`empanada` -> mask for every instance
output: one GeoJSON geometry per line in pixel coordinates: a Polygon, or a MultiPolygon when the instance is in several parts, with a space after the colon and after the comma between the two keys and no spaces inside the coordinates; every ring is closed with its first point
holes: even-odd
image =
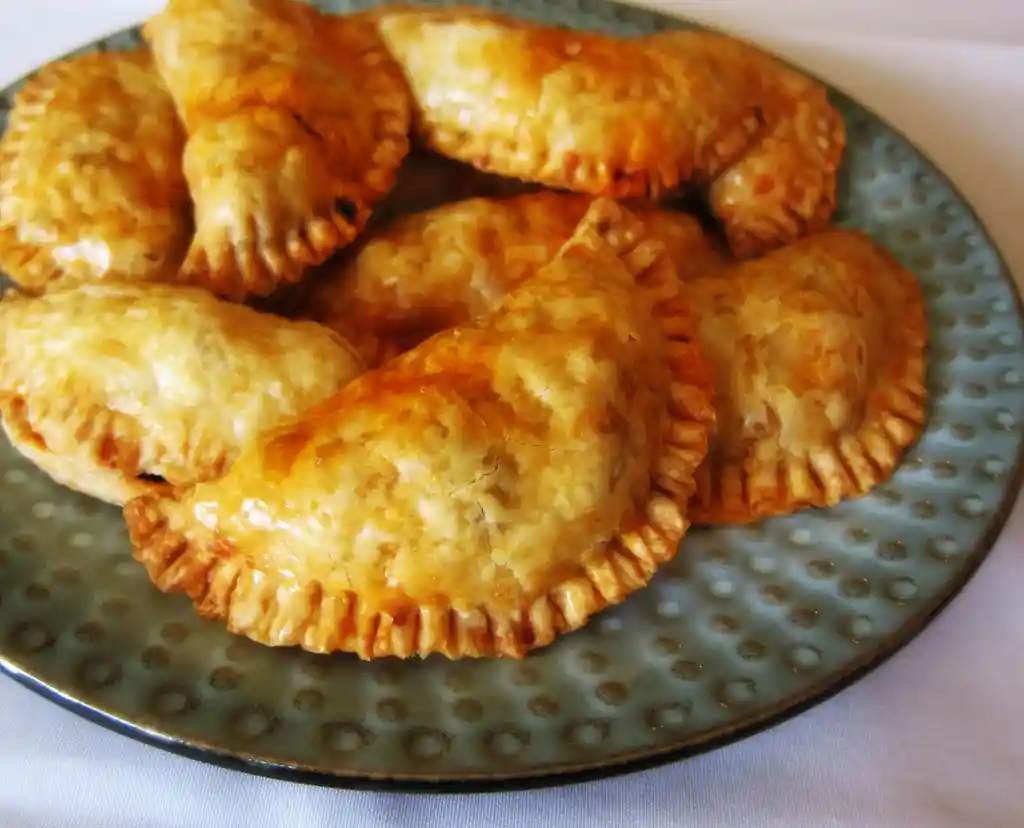
{"type": "Polygon", "coordinates": [[[748,256],[782,244],[825,225],[834,209],[836,172],[845,141],[844,124],[821,86],[750,45],[725,36],[699,31],[674,31],[646,37],[623,38],[540,25],[468,7],[426,9],[413,6],[385,7],[368,12],[406,74],[417,108],[414,118],[418,135],[432,149],[491,172],[593,194],[659,197],[684,185],[710,189],[710,203],[737,255],[748,256]]]}
{"type": "Polygon", "coordinates": [[[37,72],[17,94],[0,145],[0,265],[26,292],[39,293],[57,281],[98,281],[112,278],[137,282],[173,280],[191,237],[191,206],[181,164],[184,135],[172,101],[155,70],[147,50],[90,54],[53,62],[37,72]]]}
{"type": "Polygon", "coordinates": [[[360,359],[338,335],[313,323],[289,321],[217,299],[203,289],[181,286],[112,284],[53,290],[38,298],[12,297],[0,302],[0,413],[11,444],[61,484],[115,504],[160,486],[155,477],[177,486],[216,476],[234,459],[240,445],[335,392],[363,369],[360,359]]]}
{"type": "Polygon", "coordinates": [[[917,280],[863,234],[840,229],[798,241],[791,246],[689,285],[701,344],[716,369],[718,430],[707,461],[698,474],[698,492],[691,507],[695,522],[743,523],[809,506],[831,506],[846,497],[862,494],[892,475],[904,448],[918,436],[925,417],[926,397],[925,377],[926,318],[917,280]]]}
{"type": "MultiPolygon", "coordinates": [[[[447,204],[426,212],[403,217],[369,238],[352,257],[327,265],[315,282],[302,314],[336,330],[352,342],[370,366],[379,365],[439,331],[487,314],[514,289],[550,260],[570,236],[591,203],[590,196],[541,192],[500,200],[478,198],[447,204]]],[[[645,203],[629,206],[648,233],[665,243],[680,278],[684,280],[726,266],[727,256],[692,215],[664,210],[645,203]]]]}
{"type": "Polygon", "coordinates": [[[310,7],[291,0],[170,0],[165,10],[150,20],[143,30],[189,132],[183,165],[196,210],[196,234],[182,269],[185,280],[211,285],[224,296],[267,295],[278,283],[296,281],[304,268],[322,262],[331,252],[351,241],[367,221],[374,203],[392,186],[395,172],[408,149],[410,100],[401,72],[389,56],[373,27],[364,21],[319,14],[310,7]]]}
{"type": "Polygon", "coordinates": [[[692,319],[661,243],[642,239],[641,227],[611,201],[597,203],[555,259],[508,295],[487,319],[441,333],[382,368],[364,375],[296,422],[272,431],[248,448],[224,477],[171,496],[143,496],[126,505],[125,514],[136,555],[160,590],[187,592],[201,615],[225,620],[230,630],[270,645],[299,645],[314,652],[351,651],[362,657],[426,655],[516,657],[584,624],[591,615],[646,584],[659,565],[673,557],[687,527],[686,506],[713,421],[709,371],[691,340],[692,319]]]}

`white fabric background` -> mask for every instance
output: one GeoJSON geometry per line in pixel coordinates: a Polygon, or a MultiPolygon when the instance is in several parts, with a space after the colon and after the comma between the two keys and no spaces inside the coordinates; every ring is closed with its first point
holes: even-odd
{"type": "MultiPolygon", "coordinates": [[[[77,719],[0,676],[0,828],[228,826],[414,826],[540,828],[551,826],[722,826],[726,828],[998,828],[1022,828],[1024,821],[1024,511],[1020,503],[997,548],[966,591],[905,651],[865,680],[803,716],[747,741],[677,765],[614,780],[558,790],[473,797],[420,797],[334,791],[250,777],[164,754],[77,719]]],[[[854,94],[917,141],[955,180],[985,219],[1020,280],[1024,275],[1024,149],[1024,3],[1019,0],[932,0],[927,5],[905,0],[647,0],[756,38],[854,94]]],[[[0,85],[69,47],[137,20],[156,9],[159,0],[0,0],[0,85]]]]}

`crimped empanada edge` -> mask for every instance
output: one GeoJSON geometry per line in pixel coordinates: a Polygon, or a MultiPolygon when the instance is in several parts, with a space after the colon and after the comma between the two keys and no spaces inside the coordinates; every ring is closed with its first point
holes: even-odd
{"type": "MultiPolygon", "coordinates": [[[[81,403],[82,394],[70,394],[47,405],[36,394],[31,401],[18,392],[4,391],[0,393],[0,415],[13,447],[61,485],[112,504],[121,506],[128,498],[165,491],[167,484],[139,477],[149,473],[159,476],[168,453],[167,448],[145,438],[145,430],[135,418],[99,405],[81,403]],[[42,433],[42,419],[57,424],[76,446],[72,452],[52,451],[42,433]],[[111,475],[116,475],[122,483],[118,486],[111,475]]],[[[222,447],[204,446],[206,457],[188,457],[197,466],[189,481],[218,476],[228,464],[230,457],[222,447]]],[[[197,454],[200,446],[188,446],[188,454],[197,454]]],[[[173,483],[181,483],[176,474],[167,473],[173,483]]]]}
{"type": "Polygon", "coordinates": [[[363,96],[374,103],[374,149],[359,182],[337,182],[333,205],[344,204],[345,208],[306,216],[297,232],[286,238],[258,239],[254,258],[248,255],[248,238],[234,245],[227,240],[215,256],[195,238],[186,255],[180,277],[183,282],[200,285],[222,296],[236,299],[267,296],[282,284],[299,282],[305,270],[323,263],[331,254],[352,242],[370,221],[375,207],[394,185],[399,167],[410,149],[411,98],[403,72],[387,49],[376,29],[370,22],[323,14],[335,34],[322,36],[336,38],[356,62],[355,74],[361,83],[363,96]],[[279,272],[269,265],[269,261],[285,261],[289,266],[279,272]],[[257,262],[257,267],[246,266],[242,258],[257,262]],[[211,260],[225,263],[215,269],[210,266],[211,260]]]}
{"type": "MultiPolygon", "coordinates": [[[[298,646],[317,653],[351,651],[364,660],[388,655],[404,658],[438,653],[450,657],[522,657],[531,649],[549,644],[559,635],[582,627],[590,617],[646,585],[660,565],[674,558],[689,525],[686,508],[694,489],[693,475],[704,460],[715,421],[712,372],[696,341],[693,315],[663,248],[654,259],[638,257],[642,271],[633,270],[639,284],[672,278],[672,284],[653,284],[653,291],[669,290],[652,310],[666,333],[669,385],[665,392],[661,447],[650,470],[651,487],[637,524],[621,531],[595,552],[578,575],[558,584],[513,615],[482,606],[466,611],[443,605],[423,606],[397,616],[369,608],[352,592],[328,595],[317,581],[301,585],[277,582],[217,539],[209,546],[195,542],[174,523],[177,504],[173,495],[146,495],[128,503],[124,512],[136,559],[145,566],[153,584],[165,592],[185,592],[193,601],[200,616],[225,620],[230,631],[273,646],[298,646]]],[[[611,237],[626,261],[642,239],[618,206],[605,202],[591,212],[598,233],[611,237]]]]}
{"type": "Polygon", "coordinates": [[[900,463],[904,450],[918,438],[925,425],[928,399],[925,356],[929,336],[924,302],[916,276],[898,265],[880,277],[900,280],[902,300],[892,311],[900,315],[889,327],[900,334],[903,359],[871,392],[863,420],[855,432],[839,435],[833,444],[818,447],[806,457],[788,456],[775,467],[760,468],[754,477],[755,464],[749,459],[725,460],[712,451],[697,473],[697,492],[689,506],[694,523],[704,525],[740,525],[787,514],[808,507],[832,507],[845,498],[862,496],[890,478],[900,463]]]}

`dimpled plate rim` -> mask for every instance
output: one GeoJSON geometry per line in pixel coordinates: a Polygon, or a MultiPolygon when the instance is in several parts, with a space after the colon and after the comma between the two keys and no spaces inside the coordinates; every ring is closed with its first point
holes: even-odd
{"type": "MultiPolygon", "coordinates": [[[[0,669],[23,685],[83,717],[136,740],[179,754],[225,767],[271,777],[344,788],[437,793],[474,792],[536,788],[582,782],[655,767],[716,748],[778,724],[837,693],[899,651],[961,590],[987,555],[1008,518],[1024,477],[1024,442],[1018,441],[1017,453],[998,504],[973,550],[930,602],[876,646],[800,691],[703,733],[681,740],[679,744],[631,752],[625,751],[589,762],[579,761],[565,767],[504,774],[453,777],[405,776],[383,773],[328,772],[297,762],[282,763],[264,755],[227,749],[215,743],[193,738],[181,738],[170,732],[125,718],[108,706],[88,702],[73,685],[49,683],[0,651],[0,669]]],[[[996,260],[1000,273],[1009,286],[1018,318],[1024,318],[1024,303],[1003,259],[980,219],[957,189],[924,153],[895,129],[830,84],[826,84],[834,98],[843,98],[874,122],[901,138],[917,157],[916,161],[947,188],[968,219],[977,225],[979,236],[996,260]]],[[[601,0],[578,0],[579,11],[569,8],[574,17],[601,12],[612,28],[629,28],[635,20],[648,21],[639,25],[658,28],[696,25],[682,19],[601,0]]],[[[136,28],[115,33],[68,53],[67,57],[89,51],[125,48],[140,42],[136,28]]],[[[524,16],[558,16],[559,9],[547,11],[514,1],[490,4],[524,16]]],[[[357,1],[349,4],[350,10],[371,4],[357,1]]],[[[340,3],[320,3],[336,10],[340,3]]],[[[10,96],[10,88],[0,94],[10,96]]]]}

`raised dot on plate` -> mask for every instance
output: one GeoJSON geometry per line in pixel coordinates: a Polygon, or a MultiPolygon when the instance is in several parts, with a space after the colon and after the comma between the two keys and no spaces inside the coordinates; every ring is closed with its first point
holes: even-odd
{"type": "Polygon", "coordinates": [[[657,613],[661,616],[667,618],[676,618],[680,616],[682,612],[681,604],[675,600],[663,600],[657,606],[657,613]]]}
{"type": "Polygon", "coordinates": [[[1002,475],[1005,471],[1005,463],[999,458],[995,457],[991,457],[984,460],[979,467],[982,474],[991,478],[996,478],[1002,475]]]}
{"type": "Polygon", "coordinates": [[[792,543],[798,546],[808,546],[812,541],[812,534],[807,528],[798,528],[793,531],[790,536],[790,539],[792,543]]]}
{"type": "Polygon", "coordinates": [[[732,616],[725,614],[718,614],[711,618],[710,623],[711,628],[717,632],[728,634],[733,634],[739,629],[739,623],[732,616]]]}
{"type": "Polygon", "coordinates": [[[955,540],[952,536],[946,535],[933,539],[930,544],[929,549],[934,556],[944,560],[957,555],[958,548],[955,540]]]}
{"type": "Polygon", "coordinates": [[[776,605],[784,603],[789,597],[789,593],[785,586],[778,584],[770,584],[763,587],[759,593],[762,600],[766,603],[772,605],[776,605]]]}
{"type": "Polygon", "coordinates": [[[803,628],[809,628],[813,627],[818,623],[819,617],[819,613],[817,609],[809,607],[799,607],[793,609],[788,616],[789,621],[796,626],[803,628]]]}
{"type": "Polygon", "coordinates": [[[1009,348],[1014,347],[1017,341],[1015,336],[1008,332],[1004,332],[997,335],[996,340],[1001,347],[1009,348]]]}
{"type": "Polygon", "coordinates": [[[652,649],[656,655],[663,656],[674,654],[682,649],[682,644],[673,638],[666,636],[657,636],[652,643],[652,649]]]}
{"type": "Polygon", "coordinates": [[[318,710],[323,706],[325,699],[324,694],[315,689],[305,688],[297,692],[293,699],[293,707],[297,710],[305,712],[309,712],[318,710]]]}
{"type": "Polygon", "coordinates": [[[451,737],[446,733],[435,729],[423,727],[419,727],[411,729],[402,741],[403,746],[408,754],[415,759],[427,761],[436,759],[443,755],[449,750],[451,743],[451,737]]]}
{"type": "Polygon", "coordinates": [[[977,517],[981,515],[985,512],[985,503],[978,495],[970,495],[961,499],[958,505],[958,511],[963,515],[967,517],[977,517]]]}
{"type": "Polygon", "coordinates": [[[183,624],[176,622],[168,622],[163,625],[161,629],[161,638],[167,642],[173,644],[180,644],[189,636],[189,629],[183,624]]]}
{"type": "Polygon", "coordinates": [[[16,647],[23,652],[31,653],[40,652],[53,644],[55,639],[47,630],[37,624],[29,622],[17,626],[13,632],[13,640],[16,647]]]}
{"type": "Polygon", "coordinates": [[[221,666],[212,671],[209,678],[209,683],[212,688],[219,690],[233,690],[240,682],[243,676],[237,670],[229,666],[221,666]]]}
{"type": "Polygon", "coordinates": [[[879,488],[874,491],[874,495],[879,499],[884,501],[888,505],[897,505],[901,503],[903,499],[902,495],[898,492],[892,489],[884,488],[879,488]]]}
{"type": "Polygon", "coordinates": [[[1010,369],[1005,371],[1002,377],[1003,384],[1008,387],[1015,387],[1021,383],[1021,374],[1018,370],[1010,369]]]}
{"type": "Polygon", "coordinates": [[[37,583],[30,583],[25,589],[25,596],[30,600],[39,602],[49,600],[51,594],[49,589],[45,585],[37,583]]]}
{"type": "Polygon", "coordinates": [[[749,561],[749,567],[754,573],[765,575],[771,574],[776,571],[777,565],[774,559],[766,555],[755,555],[749,561]]]}
{"type": "Polygon", "coordinates": [[[368,745],[374,741],[374,734],[360,723],[352,721],[326,723],[321,729],[321,738],[325,747],[332,752],[346,754],[354,752],[368,745]]]}
{"type": "Polygon", "coordinates": [[[584,671],[588,673],[598,673],[607,667],[608,660],[603,654],[593,651],[585,651],[579,654],[579,662],[584,671]]]}
{"type": "Polygon", "coordinates": [[[530,736],[528,732],[509,726],[505,726],[496,729],[487,734],[485,741],[488,752],[500,757],[509,757],[517,755],[529,744],[530,736]]]}
{"type": "Polygon", "coordinates": [[[844,579],[840,584],[840,592],[844,597],[853,598],[862,598],[867,596],[871,590],[870,582],[865,577],[850,577],[844,579]]]}
{"type": "Polygon", "coordinates": [[[467,698],[461,698],[455,702],[452,709],[455,716],[462,721],[471,722],[478,720],[483,716],[484,712],[483,706],[478,700],[467,698]]]}
{"type": "Polygon", "coordinates": [[[165,648],[158,646],[151,646],[144,649],[141,655],[141,659],[143,666],[147,669],[159,669],[168,665],[170,660],[169,654],[165,648]]]}
{"type": "Polygon", "coordinates": [[[821,653],[813,647],[806,645],[798,645],[792,649],[789,655],[790,662],[794,669],[802,671],[812,669],[818,666],[821,660],[821,653]]]}
{"type": "Polygon", "coordinates": [[[956,439],[963,441],[970,441],[975,435],[975,430],[972,426],[961,423],[951,425],[950,430],[952,434],[956,439]]]}
{"type": "MultiPolygon", "coordinates": [[[[453,692],[460,693],[465,692],[473,687],[473,679],[469,669],[464,665],[454,664],[445,666],[444,685],[453,692]]],[[[394,681],[386,680],[387,673],[381,672],[377,677],[377,681],[386,686],[391,686],[399,683],[396,676],[394,681]]]]}
{"type": "Polygon", "coordinates": [[[767,654],[767,648],[761,643],[752,639],[746,639],[737,644],[737,654],[745,660],[759,660],[767,654]]]}
{"type": "Polygon", "coordinates": [[[565,738],[571,745],[582,748],[590,748],[598,745],[610,736],[611,726],[608,721],[595,719],[585,721],[571,725],[565,729],[565,738]]]}
{"type": "Polygon", "coordinates": [[[695,661],[684,659],[680,659],[674,662],[671,669],[674,676],[678,679],[685,681],[693,681],[698,677],[702,669],[701,665],[695,661]]]}
{"type": "Polygon", "coordinates": [[[73,584],[81,581],[81,573],[77,568],[67,565],[62,565],[53,570],[53,578],[57,583],[66,584],[73,584]]]}
{"type": "Polygon", "coordinates": [[[120,681],[122,670],[119,664],[105,657],[98,656],[86,658],[78,667],[76,672],[79,682],[89,690],[96,690],[114,685],[120,681]]]}
{"type": "Polygon", "coordinates": [[[735,679],[720,685],[716,692],[716,697],[720,706],[727,707],[750,702],[756,696],[756,684],[750,679],[735,679]]]}
{"type": "Polygon", "coordinates": [[[94,643],[102,638],[104,634],[104,629],[102,625],[94,621],[86,621],[75,628],[74,635],[77,640],[83,643],[94,643]]]}
{"type": "Polygon", "coordinates": [[[91,546],[93,542],[93,538],[91,534],[83,532],[73,534],[70,541],[72,547],[79,548],[87,548],[91,546]]]}
{"type": "Polygon", "coordinates": [[[606,634],[610,634],[618,632],[622,630],[624,626],[622,619],[615,616],[608,616],[600,620],[598,624],[599,631],[606,634]]]}
{"type": "Polygon", "coordinates": [[[256,738],[272,732],[280,724],[277,718],[270,710],[260,707],[255,707],[242,710],[235,714],[232,720],[232,728],[235,733],[246,738],[256,738]]]}
{"type": "Polygon", "coordinates": [[[549,718],[557,714],[559,710],[559,706],[556,700],[546,695],[538,695],[530,698],[527,703],[527,707],[530,712],[535,715],[542,718],[549,718]]]}
{"type": "Polygon", "coordinates": [[[617,706],[623,703],[628,697],[628,690],[626,686],[619,682],[602,682],[597,687],[595,692],[598,698],[604,703],[611,706],[617,706]]]}
{"type": "Polygon", "coordinates": [[[913,504],[911,508],[912,514],[919,519],[932,519],[937,513],[937,508],[931,501],[920,501],[913,504]]]}
{"type": "Polygon", "coordinates": [[[4,476],[4,480],[7,484],[14,485],[19,485],[24,484],[27,480],[27,474],[23,471],[19,469],[12,469],[5,472],[4,476]]]}
{"type": "Polygon", "coordinates": [[[994,411],[992,416],[993,422],[996,428],[1004,430],[1009,430],[1015,425],[1015,419],[1011,411],[1005,408],[999,408],[994,411]]]}
{"type": "Polygon", "coordinates": [[[879,557],[886,561],[893,562],[905,560],[907,556],[907,550],[905,545],[902,541],[894,540],[886,543],[881,546],[878,551],[879,557]]]}
{"type": "Polygon", "coordinates": [[[54,504],[47,502],[41,502],[33,505],[31,512],[32,511],[33,516],[39,519],[47,519],[52,518],[56,511],[56,508],[54,504]]]}
{"type": "Polygon", "coordinates": [[[846,623],[846,629],[847,633],[852,640],[857,642],[870,636],[873,631],[873,624],[870,618],[866,616],[855,616],[846,623]]]}
{"type": "Polygon", "coordinates": [[[391,723],[401,722],[407,717],[408,713],[406,706],[402,701],[396,698],[386,698],[381,700],[377,703],[376,710],[376,715],[382,722],[391,723]]]}
{"type": "Polygon", "coordinates": [[[515,666],[512,677],[513,683],[517,685],[532,685],[537,684],[540,678],[538,670],[534,665],[521,663],[515,666]]]}
{"type": "Polygon", "coordinates": [[[717,598],[726,598],[732,595],[735,590],[734,584],[728,580],[720,579],[710,583],[709,588],[711,595],[717,598]]]}
{"type": "Polygon", "coordinates": [[[102,612],[108,615],[116,617],[121,617],[129,613],[132,608],[132,604],[127,598],[116,596],[106,600],[101,603],[100,608],[102,612]]]}
{"type": "Polygon", "coordinates": [[[1004,313],[1009,311],[1011,305],[1004,299],[998,298],[992,300],[989,306],[992,312],[999,313],[1004,313]]]}
{"type": "Polygon", "coordinates": [[[894,600],[901,603],[911,600],[918,594],[918,586],[911,578],[899,578],[892,581],[889,585],[887,591],[888,595],[894,600]]]}
{"type": "Polygon", "coordinates": [[[687,722],[690,716],[692,708],[688,702],[666,704],[656,707],[649,711],[646,717],[649,726],[654,729],[672,729],[684,726],[687,722]]]}
{"type": "Polygon", "coordinates": [[[197,697],[185,688],[175,685],[169,685],[158,689],[153,698],[152,707],[159,715],[177,715],[192,711],[199,707],[200,703],[197,697]]]}

